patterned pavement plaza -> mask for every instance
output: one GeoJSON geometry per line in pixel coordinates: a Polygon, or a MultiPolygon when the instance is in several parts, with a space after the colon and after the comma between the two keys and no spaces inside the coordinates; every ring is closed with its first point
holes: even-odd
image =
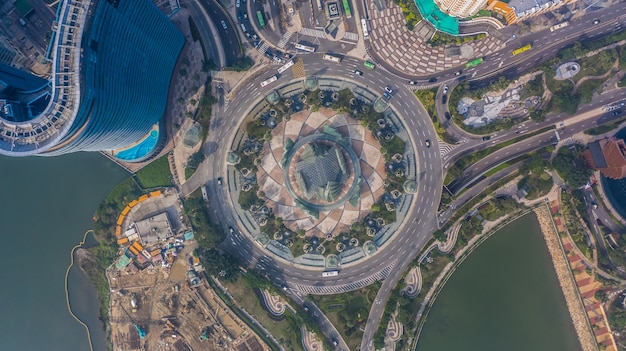
{"type": "MultiPolygon", "coordinates": [[[[418,33],[421,24],[417,25],[413,31],[409,31],[406,27],[406,21],[401,8],[392,3],[390,8],[379,11],[374,2],[367,2],[368,9],[370,14],[370,46],[390,66],[400,71],[410,74],[428,74],[457,67],[467,59],[460,56],[446,57],[444,53],[445,46],[431,47],[418,33]]],[[[487,36],[485,39],[464,44],[470,46],[474,51],[473,57],[482,57],[496,49],[503,47],[504,42],[492,36],[487,36]]]]}
{"type": "Polygon", "coordinates": [[[335,236],[343,232],[348,232],[350,227],[354,222],[362,220],[370,213],[372,205],[380,199],[384,192],[385,162],[380,150],[381,146],[369,130],[353,118],[330,109],[321,108],[318,112],[302,111],[291,116],[290,120],[279,124],[272,132],[272,137],[269,147],[264,149],[261,156],[262,163],[258,173],[258,183],[265,195],[266,204],[278,217],[282,217],[284,223],[291,231],[305,230],[308,236],[325,237],[329,234],[335,236]],[[354,207],[354,202],[347,201],[332,210],[321,211],[316,219],[297,207],[293,197],[286,187],[285,182],[284,170],[280,167],[284,152],[284,146],[288,138],[296,142],[301,138],[316,134],[322,134],[325,125],[332,127],[346,139],[349,140],[349,145],[358,157],[362,180],[359,199],[354,207]]]}

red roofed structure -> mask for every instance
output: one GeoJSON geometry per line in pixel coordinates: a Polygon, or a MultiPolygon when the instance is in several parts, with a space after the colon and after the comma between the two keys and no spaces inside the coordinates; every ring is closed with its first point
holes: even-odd
{"type": "Polygon", "coordinates": [[[626,177],[626,144],[623,139],[618,139],[613,137],[590,143],[588,149],[583,152],[583,157],[590,166],[599,170],[606,177],[614,179],[620,179],[626,177]]]}

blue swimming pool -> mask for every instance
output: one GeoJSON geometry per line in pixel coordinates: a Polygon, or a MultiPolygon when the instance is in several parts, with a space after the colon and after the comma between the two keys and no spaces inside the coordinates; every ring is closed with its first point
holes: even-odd
{"type": "Polygon", "coordinates": [[[150,155],[151,152],[153,151],[157,144],[159,139],[159,130],[153,129],[148,136],[142,141],[138,144],[128,149],[118,152],[114,157],[120,160],[132,162],[135,161],[140,161],[150,155]]]}

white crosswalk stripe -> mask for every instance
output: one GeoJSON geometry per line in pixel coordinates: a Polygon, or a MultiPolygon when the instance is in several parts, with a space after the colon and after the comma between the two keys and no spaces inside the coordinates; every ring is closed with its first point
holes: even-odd
{"type": "Polygon", "coordinates": [[[344,39],[348,40],[357,41],[358,41],[359,37],[357,33],[347,32],[345,32],[344,39]]]}
{"type": "Polygon", "coordinates": [[[269,48],[269,44],[263,41],[262,41],[256,49],[262,54],[265,54],[266,50],[269,48]]]}
{"type": "Polygon", "coordinates": [[[299,33],[302,35],[315,37],[324,39],[326,36],[325,32],[322,30],[318,30],[307,28],[302,28],[299,33]]]}
{"type": "Polygon", "coordinates": [[[437,139],[439,148],[440,154],[442,158],[446,158],[444,157],[453,150],[460,145],[465,143],[469,141],[469,138],[465,137],[463,137],[463,138],[459,140],[457,144],[449,144],[440,140],[439,138],[437,139]]]}
{"type": "Polygon", "coordinates": [[[348,284],[328,286],[314,286],[295,284],[293,288],[304,294],[335,294],[347,292],[362,288],[372,284],[377,281],[387,278],[391,270],[395,264],[394,262],[377,273],[368,277],[348,284]]]}
{"type": "Polygon", "coordinates": [[[285,47],[288,41],[292,35],[293,34],[291,31],[287,31],[286,34],[285,32],[276,46],[282,49],[285,47]]]}
{"type": "Polygon", "coordinates": [[[438,144],[439,144],[439,148],[440,154],[442,158],[444,157],[455,148],[458,146],[445,143],[441,141],[439,141],[438,144]]]}

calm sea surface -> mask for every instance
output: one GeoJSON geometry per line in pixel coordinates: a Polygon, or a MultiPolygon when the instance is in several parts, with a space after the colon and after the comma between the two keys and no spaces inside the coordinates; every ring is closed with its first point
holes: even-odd
{"type": "MultiPolygon", "coordinates": [[[[70,249],[83,238],[84,231],[92,228],[92,217],[97,206],[116,184],[129,175],[125,171],[97,153],[79,153],[66,156],[46,158],[42,157],[16,158],[0,157],[0,178],[3,193],[0,197],[0,236],[3,240],[0,258],[0,350],[21,351],[78,351],[89,350],[85,329],[72,318],[67,310],[64,287],[65,272],[70,261],[70,249]]],[[[95,351],[106,350],[101,325],[97,319],[98,302],[93,285],[84,277],[78,268],[70,272],[69,282],[71,302],[77,315],[91,326],[95,351]]]]}
{"type": "Polygon", "coordinates": [[[563,296],[536,218],[531,214],[512,223],[493,235],[463,262],[444,287],[429,314],[417,347],[417,351],[529,351],[580,350],[575,331],[567,310],[563,296]]]}

